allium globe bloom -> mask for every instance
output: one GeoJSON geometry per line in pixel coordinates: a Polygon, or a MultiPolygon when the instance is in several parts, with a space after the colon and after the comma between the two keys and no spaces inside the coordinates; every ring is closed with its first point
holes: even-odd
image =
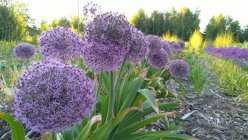
{"type": "Polygon", "coordinates": [[[148,61],[153,67],[157,68],[161,68],[167,65],[169,60],[169,56],[167,52],[162,48],[160,50],[156,50],[150,51],[147,57],[148,57],[148,61]]]}
{"type": "Polygon", "coordinates": [[[147,36],[148,46],[149,50],[155,51],[159,51],[160,49],[164,47],[164,40],[161,38],[155,35],[149,35],[147,36]]]}
{"type": "Polygon", "coordinates": [[[163,48],[168,54],[170,57],[172,54],[172,48],[171,50],[170,43],[168,41],[164,40],[163,41],[163,48]]]}
{"type": "Polygon", "coordinates": [[[190,71],[188,63],[183,60],[173,60],[169,65],[169,69],[171,76],[181,79],[187,75],[189,74],[189,69],[190,71]]]}
{"type": "Polygon", "coordinates": [[[86,22],[89,22],[93,20],[91,19],[94,19],[96,15],[100,14],[101,12],[101,7],[97,4],[91,1],[89,2],[87,2],[83,8],[83,14],[85,18],[86,22]]]}
{"type": "Polygon", "coordinates": [[[182,47],[180,48],[185,48],[185,42],[183,41],[178,41],[178,44],[182,47]]]}
{"type": "Polygon", "coordinates": [[[132,36],[131,31],[131,27],[129,23],[124,16],[114,13],[109,12],[99,15],[97,15],[92,22],[91,22],[86,26],[85,33],[85,38],[87,42],[87,46],[83,52],[84,61],[85,61],[87,67],[91,68],[98,71],[98,72],[103,71],[110,71],[118,69],[123,61],[126,55],[129,51],[131,46],[131,42],[132,36]],[[106,61],[108,60],[109,62],[106,61]]]}
{"type": "Polygon", "coordinates": [[[131,46],[129,52],[128,52],[126,57],[128,58],[126,59],[132,62],[137,63],[142,60],[144,59],[147,54],[148,50],[148,46],[145,35],[142,32],[138,31],[136,30],[138,29],[133,29],[132,33],[133,35],[131,42],[131,46]]]}
{"type": "Polygon", "coordinates": [[[91,112],[94,106],[96,101],[95,96],[93,89],[93,83],[90,79],[86,77],[84,72],[75,66],[73,65],[69,65],[53,60],[48,61],[44,61],[33,64],[26,69],[25,73],[21,76],[19,84],[15,87],[14,92],[14,113],[15,117],[29,128],[37,132],[45,133],[49,131],[58,132],[70,127],[75,124],[82,122],[82,117],[88,116],[91,112]]]}
{"type": "Polygon", "coordinates": [[[46,32],[43,32],[41,35],[39,42],[40,47],[40,51],[43,56],[44,59],[55,58],[63,61],[67,61],[69,59],[79,57],[81,53],[83,44],[84,44],[82,38],[71,30],[70,28],[56,27],[55,27],[46,32]]]}
{"type": "Polygon", "coordinates": [[[112,55],[110,53],[108,50],[108,46],[97,43],[88,43],[83,51],[83,56],[84,62],[86,66],[92,69],[96,72],[109,71],[113,71],[119,68],[120,68],[121,65],[123,61],[124,57],[112,55]]]}
{"type": "Polygon", "coordinates": [[[182,53],[182,52],[184,49],[184,45],[181,44],[177,42],[171,42],[171,48],[173,49],[174,53],[182,53]]]}
{"type": "Polygon", "coordinates": [[[19,60],[23,61],[29,59],[33,57],[35,53],[35,49],[34,46],[28,43],[21,43],[19,44],[14,48],[13,53],[19,60]]]}

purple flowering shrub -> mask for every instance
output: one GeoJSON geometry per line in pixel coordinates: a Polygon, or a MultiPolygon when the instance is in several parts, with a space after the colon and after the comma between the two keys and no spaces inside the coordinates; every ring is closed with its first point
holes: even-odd
{"type": "Polygon", "coordinates": [[[49,60],[51,61],[44,61],[33,64],[26,69],[25,73],[21,76],[19,84],[15,86],[14,93],[14,114],[17,120],[20,120],[26,127],[31,129],[37,132],[48,132],[50,131],[57,132],[61,131],[81,122],[83,117],[89,116],[94,106],[96,101],[95,96],[93,89],[93,83],[90,79],[86,77],[84,72],[80,69],[73,65],[69,65],[56,61],[49,60]]]}
{"type": "Polygon", "coordinates": [[[13,53],[19,60],[23,61],[29,59],[30,59],[34,56],[35,52],[35,50],[34,46],[28,43],[21,43],[19,44],[14,48],[13,53]]]}
{"type": "Polygon", "coordinates": [[[246,49],[233,47],[223,48],[218,48],[210,47],[206,49],[207,52],[212,55],[215,56],[227,58],[233,59],[241,61],[248,61],[248,50],[246,49]]]}
{"type": "Polygon", "coordinates": [[[48,31],[42,33],[39,41],[40,49],[40,53],[42,54],[43,58],[44,59],[48,59],[52,58],[53,59],[57,59],[65,62],[70,59],[74,58],[79,57],[84,46],[84,43],[80,36],[73,32],[72,31],[70,28],[56,27],[57,28],[53,28],[48,31]]]}

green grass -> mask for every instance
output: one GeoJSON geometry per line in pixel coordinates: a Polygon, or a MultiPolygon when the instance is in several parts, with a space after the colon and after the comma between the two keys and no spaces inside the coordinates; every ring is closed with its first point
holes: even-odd
{"type": "Polygon", "coordinates": [[[205,87],[206,87],[207,83],[208,69],[204,66],[203,62],[201,62],[197,56],[198,55],[190,54],[189,54],[187,58],[187,61],[190,67],[190,76],[192,83],[193,83],[196,95],[200,95],[205,87]]]}
{"type": "Polygon", "coordinates": [[[201,57],[202,59],[207,60],[210,66],[210,69],[215,73],[216,77],[216,81],[221,88],[227,95],[231,96],[247,97],[245,98],[238,98],[241,99],[248,101],[247,94],[248,96],[248,71],[245,70],[234,63],[232,62],[234,61],[227,60],[220,58],[215,57],[207,54],[202,54],[201,57]]]}
{"type": "Polygon", "coordinates": [[[15,84],[17,83],[20,76],[23,72],[24,71],[23,67],[24,68],[30,64],[30,62],[35,61],[40,59],[40,54],[37,53],[33,59],[29,62],[26,62],[28,61],[22,63],[13,55],[13,51],[14,47],[19,43],[17,42],[8,42],[0,41],[0,86],[3,90],[4,88],[4,93],[8,95],[11,95],[13,89],[15,84]]]}

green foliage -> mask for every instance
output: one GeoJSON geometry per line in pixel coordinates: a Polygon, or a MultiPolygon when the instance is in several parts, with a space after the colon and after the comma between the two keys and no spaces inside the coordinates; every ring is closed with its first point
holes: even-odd
{"type": "Polygon", "coordinates": [[[204,88],[207,84],[208,69],[205,67],[204,66],[199,60],[196,55],[192,54],[189,54],[187,58],[187,61],[190,67],[190,74],[191,80],[194,86],[195,91],[197,95],[200,95],[204,88]]]}
{"type": "Polygon", "coordinates": [[[141,30],[145,33],[148,34],[152,34],[161,36],[166,33],[169,33],[175,35],[184,40],[188,40],[190,36],[195,30],[199,29],[199,25],[200,21],[199,16],[199,11],[192,12],[187,8],[181,8],[183,9],[179,12],[178,12],[174,9],[173,9],[169,12],[164,12],[166,13],[155,11],[154,10],[150,17],[148,17],[145,13],[143,9],[139,10],[133,17],[130,22],[137,28],[141,30]]]}
{"type": "Polygon", "coordinates": [[[240,42],[248,42],[248,25],[246,25],[242,31],[241,36],[240,42]]]}
{"type": "MultiPolygon", "coordinates": [[[[94,76],[95,81],[97,81],[98,89],[97,95],[98,103],[95,110],[93,114],[94,117],[90,120],[86,118],[80,127],[74,127],[70,130],[63,133],[62,134],[64,140],[68,139],[72,139],[99,140],[116,140],[122,139],[124,140],[128,138],[137,139],[145,137],[143,139],[153,138],[156,132],[152,132],[142,133],[138,132],[138,130],[153,122],[155,122],[160,119],[168,116],[174,114],[173,110],[179,108],[181,104],[175,103],[162,103],[158,104],[156,100],[157,99],[166,97],[170,94],[166,91],[163,79],[157,76],[157,74],[147,78],[147,74],[150,68],[142,68],[141,64],[139,66],[127,64],[124,64],[120,70],[120,71],[108,73],[109,72],[103,72],[99,74],[94,76]],[[173,111],[171,112],[160,113],[160,110],[169,111],[173,111]],[[154,112],[157,115],[147,116],[154,112]],[[147,87],[154,89],[152,90],[148,90],[147,87]],[[99,115],[94,116],[97,113],[101,114],[99,115]],[[73,134],[75,135],[68,135],[73,134]]],[[[163,138],[168,138],[172,137],[176,139],[189,139],[192,138],[184,135],[178,135],[172,132],[167,132],[165,131],[158,135],[156,139],[163,138]]],[[[162,73],[159,70],[158,73],[162,73]]]]}
{"type": "Polygon", "coordinates": [[[12,132],[11,133],[11,139],[14,140],[25,140],[25,132],[23,127],[21,123],[14,119],[12,116],[2,112],[0,112],[0,119],[4,120],[5,121],[9,124],[10,127],[12,132]]]}
{"type": "Polygon", "coordinates": [[[248,93],[247,94],[248,88],[248,84],[247,86],[248,80],[248,72],[244,70],[240,67],[234,63],[232,61],[223,59],[208,55],[209,54],[205,54],[201,56],[202,59],[207,60],[210,66],[210,68],[216,75],[216,81],[221,88],[224,92],[226,94],[232,96],[243,96],[245,97],[248,93]]]}
{"type": "Polygon", "coordinates": [[[241,32],[241,28],[239,22],[235,20],[234,20],[230,17],[226,16],[226,17],[221,14],[219,15],[211,18],[206,28],[205,35],[206,33],[206,38],[209,39],[214,40],[217,36],[218,34],[222,34],[228,32],[233,34],[234,38],[236,41],[240,41],[241,32]]]}

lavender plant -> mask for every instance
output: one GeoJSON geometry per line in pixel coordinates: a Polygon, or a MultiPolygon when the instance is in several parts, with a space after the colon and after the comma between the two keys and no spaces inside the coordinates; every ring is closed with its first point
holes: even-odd
{"type": "Polygon", "coordinates": [[[209,47],[211,48],[207,48],[206,51],[210,54],[214,56],[227,58],[236,60],[241,61],[248,61],[248,50],[246,49],[239,48],[233,47],[223,48],[219,48],[209,47]]]}

